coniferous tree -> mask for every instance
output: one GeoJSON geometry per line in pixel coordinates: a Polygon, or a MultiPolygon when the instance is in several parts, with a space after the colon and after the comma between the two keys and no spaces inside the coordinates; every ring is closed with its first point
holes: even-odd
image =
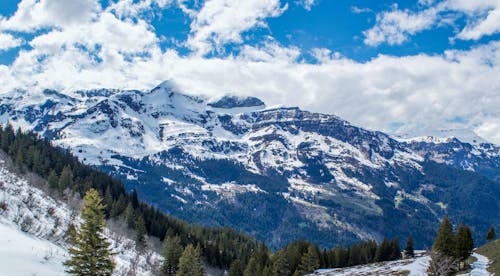
{"type": "MultiPolygon", "coordinates": [[[[467,251],[466,252],[467,257],[471,255],[473,251],[474,247],[474,243],[472,235],[472,232],[469,226],[467,224],[465,227],[465,242],[466,246],[465,246],[467,251]]],[[[466,257],[465,259],[467,259],[466,257]]]]}
{"type": "Polygon", "coordinates": [[[486,240],[489,241],[495,240],[496,238],[495,228],[492,226],[491,226],[486,236],[486,240]]]}
{"type": "Polygon", "coordinates": [[[179,236],[170,237],[172,236],[168,236],[164,239],[163,246],[163,253],[164,261],[162,267],[163,272],[167,275],[171,276],[175,275],[176,271],[178,270],[179,264],[179,260],[182,255],[184,249],[181,244],[181,240],[179,236]]]}
{"type": "Polygon", "coordinates": [[[469,255],[467,255],[468,252],[467,247],[467,243],[466,238],[467,240],[466,233],[466,229],[464,225],[460,224],[455,235],[455,241],[454,239],[455,245],[455,249],[453,257],[460,261],[460,262],[466,259],[469,255]]]}
{"type": "Polygon", "coordinates": [[[132,208],[132,203],[129,202],[129,203],[126,208],[124,212],[125,222],[126,220],[127,225],[131,228],[133,228],[135,225],[135,212],[133,206],[132,208]]]}
{"type": "Polygon", "coordinates": [[[228,272],[229,276],[243,276],[243,266],[240,260],[239,259],[235,259],[231,264],[228,272]]]}
{"type": "Polygon", "coordinates": [[[190,243],[184,250],[179,260],[179,268],[176,275],[179,276],[204,276],[204,268],[201,259],[201,255],[199,247],[195,247],[190,243]]]}
{"type": "Polygon", "coordinates": [[[67,188],[72,188],[73,184],[73,176],[71,168],[69,166],[65,166],[63,169],[59,178],[58,187],[59,191],[62,191],[67,188]]]}
{"type": "Polygon", "coordinates": [[[319,259],[313,247],[309,246],[307,250],[302,256],[297,271],[294,273],[300,275],[304,275],[310,273],[319,268],[320,262],[319,264],[319,259]]]}
{"type": "Polygon", "coordinates": [[[69,251],[71,258],[64,263],[68,268],[67,272],[74,275],[111,275],[114,267],[114,264],[111,258],[113,254],[110,249],[110,244],[103,235],[105,224],[105,220],[104,211],[105,207],[99,194],[95,189],[91,189],[85,194],[84,201],[84,206],[82,209],[81,214],[83,221],[79,231],[77,231],[73,244],[69,251]]]}
{"type": "Polygon", "coordinates": [[[258,259],[255,254],[253,254],[248,263],[244,271],[243,275],[246,276],[261,275],[262,273],[262,269],[263,269],[260,265],[258,259]]]}
{"type": "Polygon", "coordinates": [[[75,226],[72,222],[68,227],[68,228],[65,235],[65,241],[70,244],[74,244],[77,236],[77,231],[75,226]]]}
{"type": "Polygon", "coordinates": [[[273,276],[287,276],[291,274],[290,267],[290,266],[286,257],[284,253],[282,252],[277,252],[274,257],[270,274],[273,276]]]}
{"type": "Polygon", "coordinates": [[[404,252],[406,258],[411,257],[409,258],[414,257],[413,236],[412,238],[412,235],[409,235],[406,241],[406,244],[404,252]]]}
{"type": "Polygon", "coordinates": [[[59,178],[54,170],[50,170],[50,171],[47,182],[48,182],[49,187],[53,189],[57,189],[58,187],[59,178]]]}
{"type": "Polygon", "coordinates": [[[399,238],[394,238],[391,242],[391,253],[389,259],[391,261],[401,259],[401,252],[400,247],[399,238]]]}
{"type": "Polygon", "coordinates": [[[146,234],[147,232],[144,220],[142,216],[143,215],[138,215],[135,221],[135,229],[136,235],[135,239],[136,243],[136,248],[140,251],[142,251],[146,246],[146,234]]]}
{"type": "Polygon", "coordinates": [[[392,251],[391,243],[385,236],[382,242],[377,248],[375,259],[378,262],[387,261],[390,259],[392,251]]]}
{"type": "Polygon", "coordinates": [[[454,237],[453,228],[447,216],[446,216],[441,224],[433,246],[433,250],[437,251],[446,256],[453,257],[455,249],[454,242],[454,237]]]}

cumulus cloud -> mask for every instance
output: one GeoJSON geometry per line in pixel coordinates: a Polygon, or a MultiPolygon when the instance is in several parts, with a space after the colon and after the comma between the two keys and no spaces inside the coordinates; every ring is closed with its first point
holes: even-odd
{"type": "Polygon", "coordinates": [[[365,38],[364,40],[365,44],[372,46],[376,46],[384,42],[390,45],[396,45],[401,44],[407,40],[409,36],[413,35],[423,30],[429,29],[434,25],[437,18],[437,9],[431,8],[419,13],[415,13],[408,10],[399,10],[396,6],[393,10],[380,13],[376,15],[376,25],[372,28],[364,32],[365,38]]]}
{"type": "Polygon", "coordinates": [[[30,32],[49,27],[60,27],[87,22],[94,17],[101,7],[97,0],[81,0],[77,1],[57,0],[22,0],[18,5],[18,7],[14,15],[7,19],[3,17],[0,21],[0,29],[17,31],[30,32]]]}
{"type": "Polygon", "coordinates": [[[195,17],[191,25],[191,33],[187,41],[187,45],[198,54],[203,55],[220,48],[227,43],[235,43],[239,44],[243,42],[241,34],[245,31],[255,28],[268,26],[265,22],[265,18],[280,16],[288,7],[286,4],[282,7],[279,0],[247,0],[243,1],[221,0],[207,0],[195,17]]]}
{"type": "Polygon", "coordinates": [[[480,0],[476,1],[460,0],[447,0],[439,2],[424,0],[419,2],[422,8],[419,11],[401,10],[395,5],[392,10],[379,13],[376,17],[376,22],[374,26],[364,32],[365,37],[364,41],[366,45],[377,46],[383,43],[391,45],[396,45],[401,44],[409,39],[409,37],[423,31],[435,27],[449,24],[456,25],[458,19],[464,16],[466,20],[465,26],[461,27],[457,35],[450,39],[477,40],[483,37],[495,34],[500,32],[500,1],[496,0],[480,0]]]}
{"type": "MultiPolygon", "coordinates": [[[[475,129],[478,134],[500,144],[500,126],[498,122],[500,101],[500,42],[494,42],[465,51],[448,51],[440,55],[418,55],[399,57],[381,55],[366,62],[357,62],[323,48],[312,49],[310,54],[319,62],[312,65],[299,59],[303,53],[298,47],[281,45],[271,38],[254,46],[242,45],[239,54],[226,57],[207,58],[202,55],[181,55],[173,49],[162,50],[159,46],[159,39],[148,21],[141,18],[139,6],[132,7],[137,13],[129,11],[118,12],[117,5],[104,9],[100,7],[96,13],[77,24],[69,24],[63,28],[54,28],[36,35],[28,44],[32,47],[20,51],[15,61],[10,66],[0,65],[0,86],[4,92],[16,88],[42,89],[51,88],[70,92],[77,89],[100,88],[149,89],[166,79],[172,79],[187,93],[217,97],[229,92],[260,97],[270,105],[299,106],[308,110],[338,115],[355,124],[375,130],[396,131],[394,124],[405,130],[412,127],[433,129],[449,127],[452,118],[465,118],[452,126],[475,129]]],[[[232,31],[219,26],[240,11],[227,1],[227,6],[208,13],[203,6],[199,13],[207,13],[194,20],[204,20],[207,24],[194,23],[190,39],[199,38],[198,42],[208,43],[208,51],[219,44],[242,41],[241,34],[246,30],[262,25],[269,14],[282,13],[284,8],[279,5],[279,1],[266,0],[270,6],[261,6],[260,13],[249,8],[249,15],[229,26],[232,31]],[[223,19],[216,19],[219,11],[223,19]],[[204,31],[210,35],[201,35],[204,31]]],[[[471,13],[481,14],[485,12],[471,7],[471,13]]],[[[41,26],[34,23],[26,22],[31,26],[41,26]]],[[[150,5],[160,5],[151,1],[150,5]]]]}
{"type": "Polygon", "coordinates": [[[22,39],[16,38],[13,35],[4,33],[0,33],[0,52],[3,51],[20,46],[22,43],[22,39]]]}

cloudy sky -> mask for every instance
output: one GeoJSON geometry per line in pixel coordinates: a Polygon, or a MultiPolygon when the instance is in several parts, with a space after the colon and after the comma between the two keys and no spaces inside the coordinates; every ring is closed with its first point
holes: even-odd
{"type": "Polygon", "coordinates": [[[416,130],[457,129],[470,129],[489,140],[500,144],[500,0],[414,0],[392,1],[354,0],[71,0],[0,0],[0,90],[6,91],[16,88],[38,89],[51,88],[66,91],[98,87],[148,89],[169,78],[186,92],[214,97],[227,93],[258,96],[271,105],[297,106],[314,111],[335,114],[363,127],[395,133],[405,133],[416,130]]]}

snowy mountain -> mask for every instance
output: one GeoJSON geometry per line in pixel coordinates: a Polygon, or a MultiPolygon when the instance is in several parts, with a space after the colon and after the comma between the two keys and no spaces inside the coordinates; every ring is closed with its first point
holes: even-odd
{"type": "MultiPolygon", "coordinates": [[[[54,199],[41,189],[33,186],[43,180],[31,174],[22,177],[16,174],[3,154],[0,154],[0,234],[0,266],[2,275],[66,275],[63,262],[69,258],[68,251],[69,246],[65,240],[65,235],[70,223],[75,223],[81,220],[76,211],[65,203],[54,199]]],[[[128,275],[127,273],[134,275],[154,275],[154,271],[158,269],[162,259],[160,255],[152,251],[148,251],[140,253],[135,250],[135,242],[122,234],[106,229],[105,234],[111,243],[112,251],[116,253],[114,259],[116,267],[113,275],[128,275]]]]}
{"type": "Polygon", "coordinates": [[[228,226],[244,231],[275,246],[300,238],[316,241],[324,246],[361,239],[413,234],[420,246],[429,245],[437,221],[448,212],[455,220],[469,223],[478,232],[500,221],[500,184],[500,148],[492,144],[469,144],[456,139],[423,139],[399,141],[386,134],[357,127],[333,115],[314,113],[291,107],[268,108],[258,98],[229,96],[214,100],[182,93],[171,82],[165,82],[150,91],[100,89],[87,91],[10,91],[0,95],[0,122],[36,132],[52,140],[55,144],[67,147],[84,162],[122,179],[129,189],[135,188],[143,199],[169,213],[192,222],[228,226]]]}

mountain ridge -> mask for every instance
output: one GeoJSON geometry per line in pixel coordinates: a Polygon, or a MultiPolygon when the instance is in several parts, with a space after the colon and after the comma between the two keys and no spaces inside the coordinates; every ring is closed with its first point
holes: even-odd
{"type": "MultiPolygon", "coordinates": [[[[449,211],[450,202],[441,202],[442,197],[432,190],[458,189],[431,172],[444,169],[445,175],[466,174],[481,185],[495,188],[500,170],[500,149],[492,144],[473,145],[453,139],[446,143],[419,141],[401,142],[382,132],[366,130],[352,125],[336,116],[305,111],[298,108],[276,107],[267,108],[256,101],[244,107],[233,101],[224,108],[209,106],[214,102],[206,98],[181,94],[173,84],[165,82],[149,91],[101,89],[75,92],[73,98],[54,91],[34,95],[15,93],[0,96],[0,121],[34,131],[69,149],[83,161],[122,179],[129,189],[136,189],[142,197],[165,211],[190,221],[219,226],[230,226],[253,235],[275,246],[299,238],[310,237],[324,245],[370,238],[380,239],[384,235],[408,235],[411,225],[392,231],[384,220],[388,216],[407,221],[415,220],[412,216],[424,221],[428,231],[434,231],[431,226],[449,211]],[[411,214],[411,208],[417,209],[422,215],[411,214]]],[[[492,214],[499,213],[493,197],[493,206],[488,207],[492,214]]],[[[422,245],[429,243],[422,235],[422,245]]]]}

